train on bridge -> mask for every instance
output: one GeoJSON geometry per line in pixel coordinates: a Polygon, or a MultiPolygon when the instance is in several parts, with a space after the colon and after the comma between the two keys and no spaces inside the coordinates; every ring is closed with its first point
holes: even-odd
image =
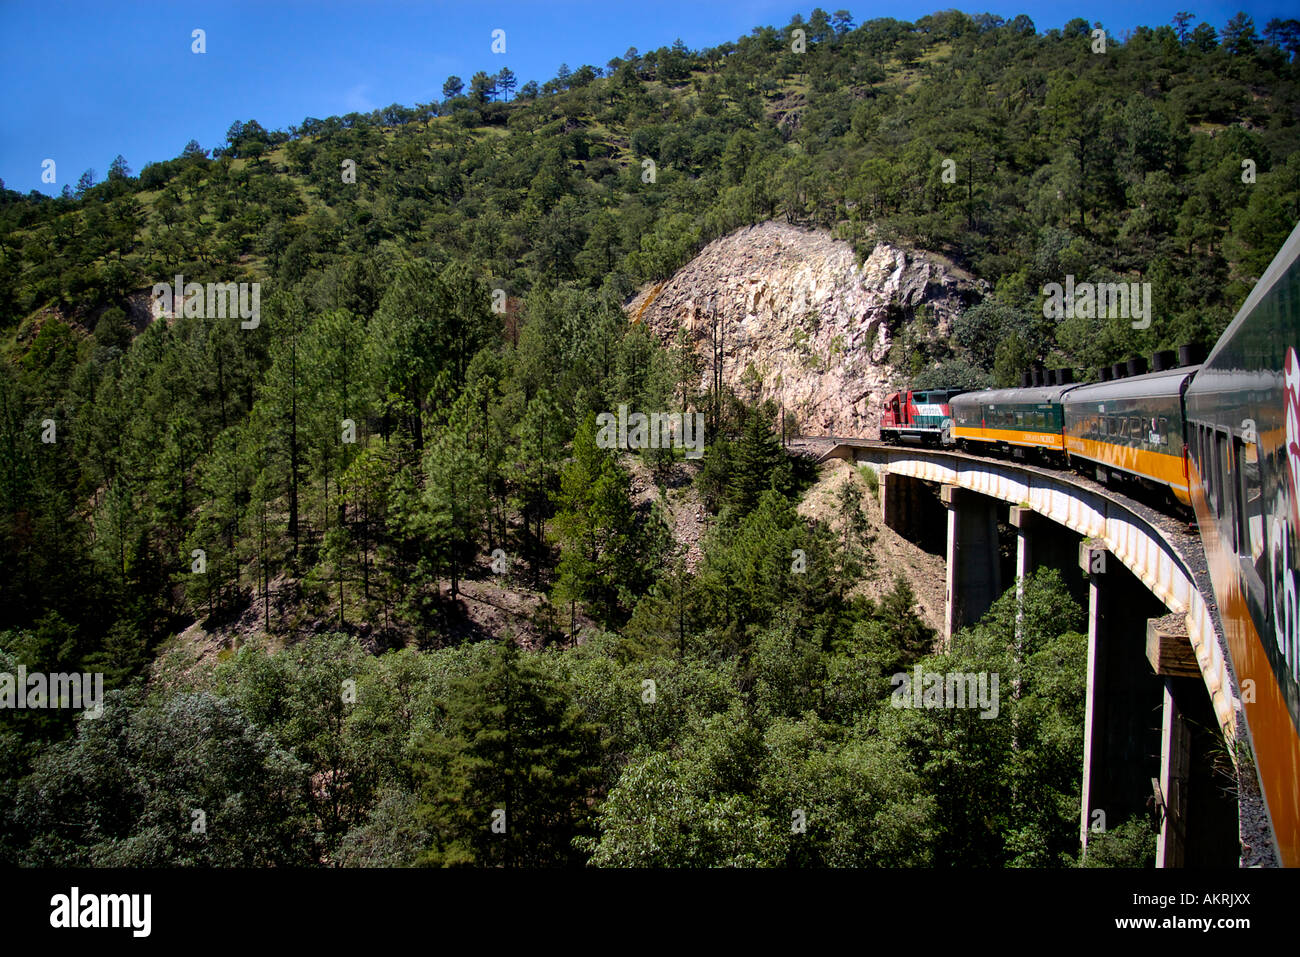
{"type": "Polygon", "coordinates": [[[1154,355],[1151,372],[1140,358],[1101,371],[1094,383],[1074,383],[1072,369],[1032,373],[1019,389],[906,391],[886,398],[880,437],[889,442],[911,441],[1037,461],[1090,474],[1103,484],[1126,483],[1164,494],[1176,509],[1195,515],[1255,751],[1263,793],[1283,863],[1300,867],[1300,582],[1296,578],[1300,540],[1300,230],[1297,226],[1207,357],[1188,348],[1154,355]]]}

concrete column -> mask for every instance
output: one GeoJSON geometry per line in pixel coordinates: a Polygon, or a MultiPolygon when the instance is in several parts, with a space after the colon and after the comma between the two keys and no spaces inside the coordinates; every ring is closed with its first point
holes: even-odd
{"type": "Polygon", "coordinates": [[[901,534],[906,534],[909,517],[908,513],[909,499],[905,477],[890,473],[883,465],[877,469],[882,521],[885,526],[901,534]]]}
{"type": "Polygon", "coordinates": [[[1009,506],[1009,522],[1017,531],[1016,574],[1018,578],[1030,576],[1037,569],[1045,566],[1055,568],[1061,571],[1068,584],[1076,574],[1079,536],[1067,528],[1045,517],[1025,506],[1009,506]]]}
{"type": "Polygon", "coordinates": [[[884,525],[918,547],[932,554],[942,554],[945,548],[946,515],[938,508],[931,483],[902,474],[894,474],[882,466],[878,471],[881,514],[884,525]]]}
{"type": "Polygon", "coordinates": [[[1009,522],[1017,530],[1016,577],[1018,581],[1018,598],[1022,597],[1023,590],[1020,586],[1019,582],[1033,573],[1032,530],[1035,523],[1036,513],[1027,507],[1019,506],[1011,506],[1009,510],[1009,522]]]}
{"type": "Polygon", "coordinates": [[[1190,734],[1176,702],[1171,678],[1164,682],[1162,717],[1161,762],[1159,789],[1161,809],[1161,823],[1157,838],[1156,867],[1183,867],[1186,835],[1187,807],[1187,783],[1190,753],[1190,734]]]}
{"type": "Polygon", "coordinates": [[[950,484],[941,488],[941,500],[947,508],[948,525],[946,551],[947,596],[943,639],[947,643],[955,632],[965,625],[977,620],[985,613],[1001,592],[998,544],[996,501],[950,484]]]}
{"type": "MultiPolygon", "coordinates": [[[[1017,547],[1015,568],[1017,608],[1015,634],[1017,664],[1021,660],[1023,632],[1022,626],[1023,616],[1024,586],[1025,580],[1032,572],[1032,551],[1031,528],[1034,523],[1035,513],[1030,509],[1020,506],[1011,506],[1009,510],[1009,522],[1016,530],[1017,547]]],[[[1018,678],[1014,685],[1013,692],[1014,698],[1019,698],[1020,686],[1018,678]]]]}
{"type": "Polygon", "coordinates": [[[1159,777],[1156,786],[1161,811],[1156,860],[1156,867],[1234,867],[1239,856],[1237,803],[1231,790],[1224,786],[1228,765],[1227,750],[1189,638],[1185,615],[1171,614],[1147,621],[1146,655],[1153,671],[1163,679],[1163,697],[1159,777]]]}
{"type": "MultiPolygon", "coordinates": [[[[1094,767],[1101,750],[1098,732],[1100,728],[1100,696],[1104,688],[1101,678],[1103,669],[1102,646],[1099,635],[1101,598],[1100,591],[1101,575],[1093,573],[1089,575],[1088,641],[1086,667],[1084,741],[1081,806],[1081,845],[1086,850],[1091,826],[1095,823],[1090,816],[1097,803],[1094,793],[1094,767]]],[[[1082,542],[1080,549],[1080,564],[1086,574],[1097,567],[1104,567],[1107,554],[1104,548],[1093,548],[1082,542]]],[[[1099,822],[1104,829],[1104,819],[1099,822]]]]}
{"type": "Polygon", "coordinates": [[[1031,509],[1020,506],[1011,506],[1009,510],[1009,522],[1016,530],[1017,545],[1015,571],[1016,582],[1017,614],[1016,637],[1018,654],[1020,649],[1022,606],[1024,595],[1024,581],[1033,572],[1032,535],[1031,531],[1035,522],[1035,514],[1031,509]]]}
{"type": "Polygon", "coordinates": [[[1163,605],[1102,545],[1085,541],[1080,545],[1079,562],[1089,579],[1088,645],[1080,831],[1081,843],[1085,851],[1091,834],[1116,827],[1130,817],[1148,814],[1155,799],[1153,782],[1160,774],[1160,720],[1163,686],[1147,662],[1145,651],[1146,618],[1164,611],[1163,605]]]}

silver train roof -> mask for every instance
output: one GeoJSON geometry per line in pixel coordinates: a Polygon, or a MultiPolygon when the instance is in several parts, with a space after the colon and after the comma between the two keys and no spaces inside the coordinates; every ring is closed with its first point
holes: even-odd
{"type": "Polygon", "coordinates": [[[1181,390],[1183,383],[1200,369],[1201,365],[1192,365],[1081,386],[1071,392],[1065,399],[1065,403],[1103,401],[1110,399],[1138,398],[1160,396],[1177,396],[1181,390]]]}

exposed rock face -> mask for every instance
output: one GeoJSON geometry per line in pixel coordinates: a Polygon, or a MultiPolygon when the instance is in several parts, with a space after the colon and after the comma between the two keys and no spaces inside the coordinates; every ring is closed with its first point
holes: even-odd
{"type": "Polygon", "coordinates": [[[644,321],[667,344],[684,326],[704,360],[700,387],[705,388],[712,382],[711,341],[715,316],[723,341],[723,380],[744,397],[754,394],[740,384],[747,373],[762,379],[758,399],[774,398],[795,414],[803,434],[877,437],[882,397],[897,388],[885,363],[891,341],[891,325],[925,304],[934,318],[936,334],[946,336],[953,316],[984,292],[984,284],[937,257],[879,243],[860,267],[850,245],[825,233],[770,221],[717,239],[666,282],[643,289],[625,306],[633,321],[644,321]]]}

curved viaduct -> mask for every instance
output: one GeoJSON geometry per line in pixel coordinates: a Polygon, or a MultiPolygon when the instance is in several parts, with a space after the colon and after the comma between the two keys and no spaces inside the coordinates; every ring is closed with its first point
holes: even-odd
{"type": "Polygon", "coordinates": [[[1006,587],[1043,565],[1059,568],[1088,608],[1088,648],[1080,840],[1086,849],[1090,836],[1137,813],[1158,816],[1157,866],[1268,866],[1279,859],[1259,789],[1249,734],[1209,583],[1199,538],[1185,524],[1073,473],[957,452],[893,446],[874,441],[825,437],[834,446],[818,460],[837,458],[877,469],[884,523],[930,550],[946,549],[947,593],[944,638],[981,616],[1006,587]]]}

